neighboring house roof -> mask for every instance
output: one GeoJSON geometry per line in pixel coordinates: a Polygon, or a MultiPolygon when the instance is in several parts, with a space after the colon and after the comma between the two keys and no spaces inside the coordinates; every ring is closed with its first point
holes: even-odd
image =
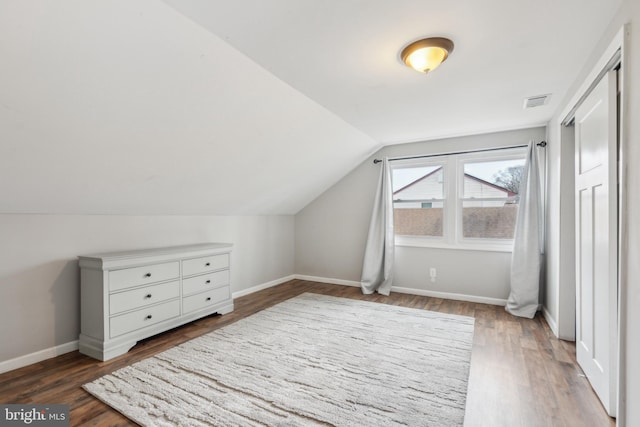
{"type": "MultiPolygon", "coordinates": [[[[464,175],[465,177],[476,181],[480,183],[491,187],[500,191],[503,191],[507,193],[507,197],[512,197],[517,195],[517,194],[505,188],[472,175],[465,173],[464,175]]],[[[392,193],[395,195],[420,182],[428,178],[436,173],[442,169],[442,167],[439,167],[417,179],[397,190],[392,193]]]]}

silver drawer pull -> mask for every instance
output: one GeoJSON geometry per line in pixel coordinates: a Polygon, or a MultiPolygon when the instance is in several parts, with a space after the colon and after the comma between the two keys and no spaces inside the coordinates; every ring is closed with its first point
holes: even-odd
{"type": "Polygon", "coordinates": [[[146,273],[144,276],[144,277],[149,278],[151,277],[151,273],[146,273]]]}
{"type": "Polygon", "coordinates": [[[206,301],[210,301],[211,299],[211,297],[207,297],[206,300],[206,301]]]}
{"type": "Polygon", "coordinates": [[[145,294],[145,299],[150,299],[152,296],[152,294],[147,294],[146,296],[145,294]]]}
{"type": "Polygon", "coordinates": [[[146,316],[145,319],[145,320],[149,320],[152,319],[152,315],[150,314],[146,316]]]}

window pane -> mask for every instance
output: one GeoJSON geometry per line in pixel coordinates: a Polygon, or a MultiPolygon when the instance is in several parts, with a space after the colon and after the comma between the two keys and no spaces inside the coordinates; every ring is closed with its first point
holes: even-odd
{"type": "Polygon", "coordinates": [[[463,238],[509,239],[513,239],[515,223],[518,205],[518,196],[525,160],[517,159],[477,162],[469,162],[464,164],[462,215],[463,238]]]}
{"type": "Polygon", "coordinates": [[[524,159],[516,159],[514,160],[507,160],[469,163],[464,163],[464,185],[463,198],[493,198],[512,197],[518,194],[525,161],[524,159]]]}
{"type": "Polygon", "coordinates": [[[443,237],[443,211],[444,197],[443,168],[440,164],[432,166],[398,168],[393,170],[394,225],[396,235],[405,235],[439,237],[443,237]]]}
{"type": "Polygon", "coordinates": [[[512,201],[463,201],[463,238],[513,239],[514,231],[518,205],[512,201]]]}

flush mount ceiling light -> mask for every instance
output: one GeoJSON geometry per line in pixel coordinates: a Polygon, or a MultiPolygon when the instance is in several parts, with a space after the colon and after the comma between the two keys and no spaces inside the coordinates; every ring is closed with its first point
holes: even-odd
{"type": "Polygon", "coordinates": [[[432,71],[448,58],[453,49],[454,44],[450,39],[438,37],[432,37],[415,41],[404,48],[401,53],[401,58],[406,65],[420,72],[425,73],[432,71]]]}

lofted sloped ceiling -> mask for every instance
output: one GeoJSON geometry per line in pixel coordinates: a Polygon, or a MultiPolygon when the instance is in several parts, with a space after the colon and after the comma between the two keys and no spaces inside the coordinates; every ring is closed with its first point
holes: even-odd
{"type": "Polygon", "coordinates": [[[9,0],[0,2],[0,213],[127,214],[220,214],[225,215],[294,214],[377,148],[380,144],[262,68],[253,61],[162,2],[154,0],[55,1],[9,0]]]}
{"type": "Polygon", "coordinates": [[[382,145],[541,125],[550,118],[622,0],[397,0],[337,0],[315,1],[285,0],[60,0],[2,0],[0,8],[0,213],[141,214],[294,214],[382,145]],[[456,44],[452,57],[439,69],[425,77],[401,65],[397,53],[407,43],[423,36],[449,36],[456,44]],[[552,93],[549,105],[523,111],[523,97],[552,93]]]}

